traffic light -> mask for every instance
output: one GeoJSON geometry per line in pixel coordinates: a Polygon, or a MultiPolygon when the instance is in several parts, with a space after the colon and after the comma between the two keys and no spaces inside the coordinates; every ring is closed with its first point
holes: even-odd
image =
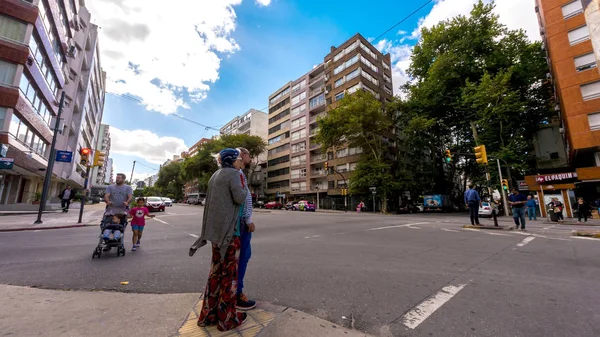
{"type": "Polygon", "coordinates": [[[89,162],[89,156],[91,152],[92,151],[88,148],[82,148],[80,151],[80,164],[83,166],[88,166],[89,162]]]}
{"type": "Polygon", "coordinates": [[[325,161],[324,168],[327,174],[329,174],[329,164],[330,163],[326,162],[325,161]]]}
{"type": "Polygon", "coordinates": [[[475,152],[476,160],[477,164],[483,165],[487,165],[488,164],[488,160],[486,150],[485,145],[481,145],[479,146],[474,148],[475,152]]]}
{"type": "Polygon", "coordinates": [[[95,152],[94,150],[94,155],[93,166],[97,166],[100,167],[104,165],[104,164],[106,153],[101,152],[97,150],[95,152]]]}
{"type": "Polygon", "coordinates": [[[509,183],[507,179],[503,179],[502,182],[502,186],[503,190],[508,191],[509,187],[509,183]]]}
{"type": "Polygon", "coordinates": [[[452,157],[451,150],[447,149],[446,151],[445,149],[445,161],[448,163],[452,162],[452,157]]]}
{"type": "Polygon", "coordinates": [[[341,192],[343,196],[347,196],[348,194],[348,189],[344,188],[343,189],[342,187],[341,192]]]}

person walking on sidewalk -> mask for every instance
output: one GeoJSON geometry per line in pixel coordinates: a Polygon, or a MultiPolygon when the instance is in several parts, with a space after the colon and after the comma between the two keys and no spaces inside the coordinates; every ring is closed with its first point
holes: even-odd
{"type": "Polygon", "coordinates": [[[480,226],[479,219],[479,208],[481,205],[481,199],[479,193],[475,190],[475,186],[470,183],[469,188],[465,193],[464,198],[465,203],[469,209],[470,215],[471,224],[473,225],[480,226]]]}
{"type": "Polygon", "coordinates": [[[197,324],[202,327],[217,325],[218,331],[226,331],[234,329],[243,324],[247,317],[247,313],[237,313],[236,307],[237,301],[238,261],[240,250],[240,219],[247,193],[243,178],[239,172],[242,165],[242,160],[237,150],[228,148],[221,151],[219,157],[221,168],[215,172],[209,180],[204,210],[201,235],[190,248],[189,255],[193,256],[197,249],[206,245],[210,241],[212,245],[212,259],[210,271],[204,294],[202,307],[197,324]]]}
{"type": "Polygon", "coordinates": [[[61,200],[61,205],[62,211],[63,213],[67,213],[69,209],[71,201],[75,198],[75,194],[73,190],[72,189],[71,185],[67,185],[66,188],[59,193],[59,197],[61,200]]]}
{"type": "MultiPolygon", "coordinates": [[[[104,197],[104,200],[106,204],[106,210],[104,215],[105,219],[110,218],[114,215],[122,215],[126,216],[128,213],[130,203],[133,197],[133,192],[132,187],[124,184],[126,177],[124,173],[118,173],[115,180],[116,183],[107,187],[104,197]]],[[[110,251],[112,247],[106,246],[103,251],[110,251]]]]}
{"type": "Polygon", "coordinates": [[[527,213],[530,221],[533,220],[537,221],[537,204],[535,199],[530,195],[528,197],[527,195],[527,200],[526,205],[525,203],[527,213]]]}
{"type": "Polygon", "coordinates": [[[512,189],[512,194],[508,197],[509,203],[512,207],[513,219],[518,230],[520,226],[522,231],[525,231],[526,224],[525,217],[525,205],[527,202],[527,197],[519,192],[519,190],[515,188],[512,189]]]}
{"type": "MultiPolygon", "coordinates": [[[[252,310],[256,305],[256,301],[250,300],[247,297],[243,292],[244,284],[244,280],[248,264],[251,257],[251,244],[252,234],[255,230],[255,225],[252,217],[253,213],[252,200],[252,195],[250,191],[247,178],[242,169],[239,170],[244,180],[245,185],[247,188],[247,195],[241,220],[240,235],[241,244],[238,270],[237,299],[237,309],[242,310],[252,310]]],[[[252,161],[252,158],[249,151],[244,148],[238,148],[242,161],[243,168],[248,168],[252,161]]]]}
{"type": "Polygon", "coordinates": [[[577,207],[576,205],[578,212],[578,223],[581,223],[581,219],[583,218],[585,223],[587,223],[589,213],[591,212],[591,206],[586,203],[582,197],[578,198],[577,207]]]}
{"type": "Polygon", "coordinates": [[[553,211],[556,216],[557,220],[560,224],[564,223],[564,219],[563,212],[564,207],[561,201],[556,197],[555,196],[549,204],[548,203],[549,208],[553,209],[553,211]]]}

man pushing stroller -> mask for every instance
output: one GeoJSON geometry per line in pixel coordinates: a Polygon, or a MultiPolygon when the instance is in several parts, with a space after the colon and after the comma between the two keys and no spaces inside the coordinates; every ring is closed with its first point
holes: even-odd
{"type": "MultiPolygon", "coordinates": [[[[124,173],[119,173],[116,177],[116,184],[108,186],[105,193],[104,198],[106,205],[106,209],[103,222],[108,223],[112,220],[114,216],[119,216],[120,220],[125,220],[129,210],[129,206],[133,197],[133,191],[131,187],[124,184],[126,178],[124,173]]],[[[109,246],[104,249],[107,251],[111,249],[109,246]]]]}

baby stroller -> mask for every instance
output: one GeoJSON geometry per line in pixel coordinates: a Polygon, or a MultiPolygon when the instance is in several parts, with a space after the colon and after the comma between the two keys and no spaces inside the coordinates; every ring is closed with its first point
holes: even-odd
{"type": "Polygon", "coordinates": [[[92,259],[96,257],[100,258],[103,252],[109,252],[113,247],[117,247],[117,257],[124,256],[126,251],[124,245],[124,237],[125,229],[127,225],[127,216],[123,214],[119,225],[113,228],[108,229],[118,230],[122,233],[119,239],[104,239],[103,233],[107,228],[111,222],[113,215],[106,215],[105,213],[101,222],[100,226],[101,230],[100,232],[98,244],[93,253],[92,259]]]}

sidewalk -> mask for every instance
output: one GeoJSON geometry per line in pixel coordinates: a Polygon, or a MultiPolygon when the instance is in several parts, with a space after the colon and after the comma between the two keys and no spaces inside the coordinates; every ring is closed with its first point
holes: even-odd
{"type": "Polygon", "coordinates": [[[79,208],[80,204],[75,204],[71,205],[69,212],[65,213],[60,212],[44,213],[42,217],[43,224],[33,224],[37,219],[37,214],[5,215],[0,217],[0,232],[15,231],[49,229],[77,227],[81,227],[87,225],[95,225],[99,224],[101,218],[105,208],[104,203],[90,205],[85,205],[81,224],[78,224],[79,212],[79,208]]]}
{"type": "Polygon", "coordinates": [[[0,298],[4,298],[0,310],[0,330],[4,335],[25,336],[47,336],[52,337],[65,336],[124,337],[137,336],[154,337],[177,336],[181,337],[192,336],[242,336],[281,337],[295,336],[344,337],[370,337],[363,333],[345,328],[293,309],[276,306],[260,302],[258,308],[248,312],[250,317],[239,330],[222,333],[217,331],[214,327],[207,330],[196,325],[200,294],[140,294],[105,292],[63,291],[4,285],[0,285],[0,298]],[[132,310],[131,304],[135,304],[135,308],[143,308],[143,310],[132,310]]]}

